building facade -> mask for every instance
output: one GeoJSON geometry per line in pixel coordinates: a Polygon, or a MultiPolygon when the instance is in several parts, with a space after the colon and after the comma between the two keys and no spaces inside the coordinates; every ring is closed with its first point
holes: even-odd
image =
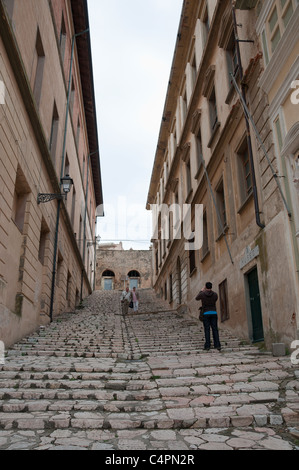
{"type": "Polygon", "coordinates": [[[151,250],[124,250],[121,242],[118,244],[98,244],[97,255],[96,286],[96,290],[121,290],[127,287],[131,290],[134,286],[137,288],[152,288],[152,259],[151,250]]]}
{"type": "Polygon", "coordinates": [[[0,106],[0,161],[1,165],[0,180],[1,205],[0,220],[0,337],[7,347],[62,312],[72,309],[93,290],[95,271],[95,248],[96,207],[103,204],[100,167],[87,3],[87,0],[0,0],[0,82],[2,86],[2,100],[0,106]],[[68,174],[73,184],[66,198],[62,197],[61,178],[68,174]]]}
{"type": "Polygon", "coordinates": [[[298,1],[264,1],[244,0],[230,1],[184,1],[146,207],[153,210],[153,285],[157,292],[162,292],[172,306],[184,309],[197,318],[199,305],[194,299],[207,280],[219,294],[218,308],[221,325],[243,338],[255,342],[264,341],[269,349],[274,342],[284,342],[289,346],[298,336],[299,323],[298,244],[298,112],[296,88],[298,76],[298,1]]]}

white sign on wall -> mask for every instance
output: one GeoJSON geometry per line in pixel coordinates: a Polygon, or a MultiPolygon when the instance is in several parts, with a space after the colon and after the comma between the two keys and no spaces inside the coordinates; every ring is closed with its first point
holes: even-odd
{"type": "Polygon", "coordinates": [[[244,257],[241,259],[240,264],[240,270],[248,264],[259,255],[259,246],[256,246],[255,248],[251,250],[250,246],[246,248],[244,257]]]}

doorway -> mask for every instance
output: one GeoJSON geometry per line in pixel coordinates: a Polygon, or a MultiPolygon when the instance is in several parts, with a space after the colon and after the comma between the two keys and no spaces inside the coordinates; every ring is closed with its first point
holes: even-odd
{"type": "Polygon", "coordinates": [[[107,291],[115,289],[114,288],[115,275],[113,271],[107,270],[103,272],[102,277],[102,283],[103,289],[107,291]]]}
{"type": "Polygon", "coordinates": [[[129,286],[130,290],[132,290],[134,286],[137,289],[140,285],[140,279],[141,277],[139,272],[135,270],[133,270],[128,273],[129,282],[129,286]]]}
{"type": "Polygon", "coordinates": [[[248,304],[250,307],[250,320],[252,341],[255,342],[264,341],[264,335],[263,324],[259,285],[258,274],[257,268],[256,267],[246,275],[247,279],[248,289],[248,297],[249,301],[248,304]]]}
{"type": "Polygon", "coordinates": [[[112,279],[106,278],[104,280],[104,290],[112,290],[113,284],[112,279]]]}

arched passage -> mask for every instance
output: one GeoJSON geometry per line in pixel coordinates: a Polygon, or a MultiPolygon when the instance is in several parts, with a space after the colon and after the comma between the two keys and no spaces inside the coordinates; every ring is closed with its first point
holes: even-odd
{"type": "Polygon", "coordinates": [[[102,275],[102,285],[104,290],[113,290],[114,288],[115,273],[113,271],[109,270],[105,270],[102,275]]]}
{"type": "Polygon", "coordinates": [[[134,287],[138,288],[140,284],[140,279],[141,277],[139,272],[135,270],[131,270],[128,274],[129,282],[130,283],[129,285],[130,291],[134,287]]]}

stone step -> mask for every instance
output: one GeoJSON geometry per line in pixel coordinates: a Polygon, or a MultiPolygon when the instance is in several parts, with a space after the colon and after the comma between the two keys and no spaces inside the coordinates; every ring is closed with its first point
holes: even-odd
{"type": "Polygon", "coordinates": [[[247,427],[255,423],[258,426],[270,424],[282,425],[285,419],[289,423],[298,424],[298,413],[293,412],[293,417],[286,409],[282,414],[278,414],[268,406],[264,404],[244,404],[240,406],[228,405],[205,407],[170,408],[161,411],[162,404],[156,403],[158,410],[147,411],[148,408],[141,406],[132,412],[118,412],[88,411],[66,410],[67,406],[63,411],[30,411],[4,413],[0,411],[0,429],[36,430],[53,429],[113,429],[117,430],[124,429],[185,429],[247,427]]]}
{"type": "MultiPolygon", "coordinates": [[[[135,316],[131,313],[124,318],[121,314],[118,293],[97,293],[86,301],[84,309],[72,314],[67,314],[23,340],[8,351],[5,364],[0,366],[0,448],[4,438],[6,448],[16,435],[35,436],[37,444],[43,436],[45,444],[49,435],[77,436],[95,431],[103,439],[105,434],[117,441],[121,433],[141,435],[174,436],[196,439],[194,433],[217,429],[227,433],[246,428],[252,431],[269,426],[274,429],[299,424],[299,377],[288,358],[275,358],[261,353],[256,347],[244,343],[221,329],[222,352],[215,351],[203,352],[204,338],[202,324],[173,312],[161,311],[161,303],[150,300],[152,292],[143,293],[144,309],[156,309],[153,314],[148,311],[135,316]],[[100,308],[95,308],[98,301],[100,308]]],[[[79,445],[76,436],[72,441],[79,445]]]]}

